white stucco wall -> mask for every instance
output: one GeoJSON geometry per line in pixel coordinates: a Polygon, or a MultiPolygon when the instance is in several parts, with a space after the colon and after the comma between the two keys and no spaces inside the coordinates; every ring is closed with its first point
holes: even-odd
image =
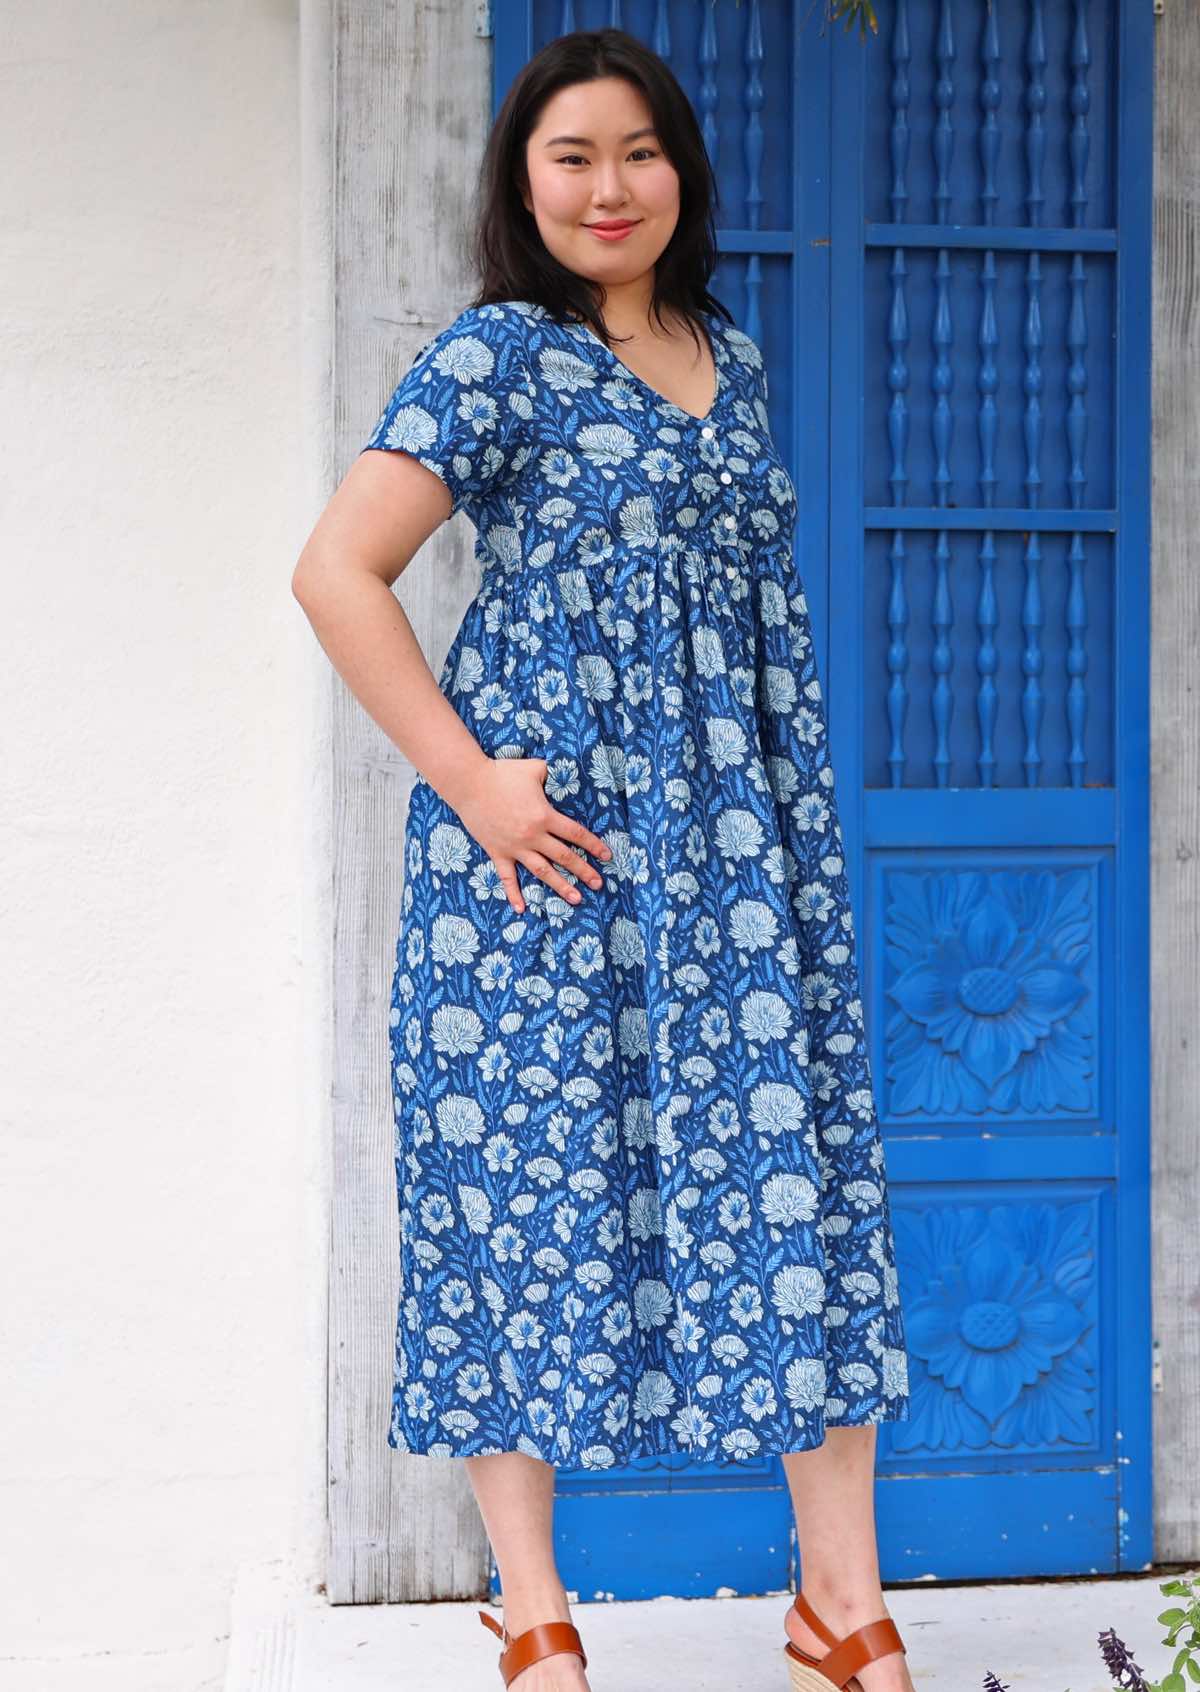
{"type": "Polygon", "coordinates": [[[222,1684],[234,1583],[246,1569],[281,1560],[303,1590],[322,1579],[324,1546],[327,938],[319,670],[328,666],[290,592],[291,568],[320,504],[324,325],[320,320],[322,237],[320,8],[283,0],[61,2],[6,9],[0,71],[0,260],[4,753],[0,766],[4,968],[0,973],[3,1091],[3,1405],[0,1447],[0,1686],[28,1692],[185,1692],[222,1684]],[[305,89],[317,121],[301,125],[305,89]]]}

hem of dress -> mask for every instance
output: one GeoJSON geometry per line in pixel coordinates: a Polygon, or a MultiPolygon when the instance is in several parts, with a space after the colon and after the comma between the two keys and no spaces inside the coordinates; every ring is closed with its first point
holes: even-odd
{"type": "Polygon", "coordinates": [[[413,1442],[406,1436],[398,1436],[394,1424],[388,1431],[387,1446],[405,1455],[427,1457],[435,1461],[483,1455],[525,1454],[563,1471],[598,1473],[620,1469],[636,1461],[668,1457],[689,1457],[699,1465],[718,1465],[741,1469],[766,1457],[780,1456],[821,1447],[828,1429],[908,1422],[911,1418],[911,1402],[906,1396],[896,1402],[877,1407],[863,1417],[819,1418],[810,1431],[815,1437],[804,1437],[804,1429],[797,1429],[798,1444],[763,1446],[737,1455],[722,1451],[695,1451],[689,1446],[677,1443],[651,1445],[641,1441],[618,1450],[600,1439],[592,1443],[612,1452],[612,1463],[590,1464],[581,1461],[582,1454],[593,1447],[585,1446],[573,1456],[563,1456],[529,1437],[521,1436],[520,1443],[512,1447],[477,1439],[451,1449],[446,1441],[429,1438],[413,1442]]]}

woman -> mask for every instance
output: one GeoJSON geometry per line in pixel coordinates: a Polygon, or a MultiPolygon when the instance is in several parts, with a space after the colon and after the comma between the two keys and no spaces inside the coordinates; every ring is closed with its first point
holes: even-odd
{"type": "Polygon", "coordinates": [[[873,1105],[842,843],[807,606],[791,552],[796,493],[771,441],[761,352],[711,295],[715,185],[691,107],[665,63],[620,29],[561,36],[524,67],[499,114],[484,163],[478,297],[414,359],[303,551],[292,586],[348,686],[418,771],[405,832],[405,882],[391,1016],[403,1273],[390,1446],[465,1459],[503,1583],[501,1675],[520,1692],[581,1692],[587,1660],[551,1552],[554,1468],[611,1467],[667,1450],[732,1464],[779,1452],[793,1496],[805,1585],[785,1620],[794,1688],[911,1692],[903,1646],[881,1597],[872,1508],[875,1424],[908,1416],[906,1358],[881,1141],[873,1105]],[[390,587],[435,527],[459,509],[475,522],[482,581],[436,681],[390,587]]]}

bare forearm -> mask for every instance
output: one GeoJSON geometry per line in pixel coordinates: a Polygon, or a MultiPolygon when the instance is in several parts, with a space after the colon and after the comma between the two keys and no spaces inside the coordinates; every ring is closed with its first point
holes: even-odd
{"type": "Polygon", "coordinates": [[[324,651],[360,703],[420,774],[453,807],[488,757],[444,695],[424,655],[406,613],[385,581],[365,571],[339,574],[335,588],[309,587],[296,593],[324,651]]]}

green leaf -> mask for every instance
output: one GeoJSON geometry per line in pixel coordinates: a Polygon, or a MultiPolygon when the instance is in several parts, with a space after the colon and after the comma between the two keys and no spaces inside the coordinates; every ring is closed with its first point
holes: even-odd
{"type": "Polygon", "coordinates": [[[871,0],[830,0],[828,16],[831,22],[842,21],[847,33],[857,22],[861,41],[865,41],[868,29],[873,33],[878,33],[878,20],[871,0]]]}
{"type": "Polygon", "coordinates": [[[1165,1677],[1162,1683],[1163,1692],[1186,1692],[1185,1682],[1181,1674],[1173,1672],[1165,1677]]]}
{"type": "Polygon", "coordinates": [[[1187,1613],[1184,1609],[1174,1608],[1160,1613],[1156,1619],[1162,1624],[1171,1628],[1175,1628],[1187,1619],[1187,1613]]]}
{"type": "Polygon", "coordinates": [[[1186,1663],[1187,1670],[1193,1681],[1200,1683],[1200,1666],[1190,1654],[1186,1663]]]}

